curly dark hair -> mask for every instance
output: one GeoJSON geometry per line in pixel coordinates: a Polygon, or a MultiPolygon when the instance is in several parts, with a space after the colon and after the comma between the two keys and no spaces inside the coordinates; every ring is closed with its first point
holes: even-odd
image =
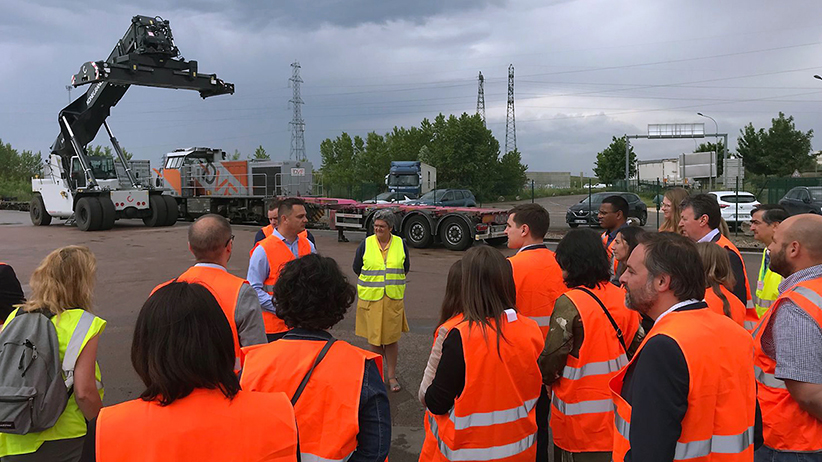
{"type": "Polygon", "coordinates": [[[609,262],[607,253],[600,237],[597,233],[589,229],[576,229],[568,232],[559,243],[556,249],[556,260],[562,270],[566,272],[564,280],[568,288],[572,288],[582,286],[592,289],[601,283],[608,282],[610,278],[609,262]]]}
{"type": "Polygon", "coordinates": [[[328,330],[343,319],[348,308],[355,301],[356,291],[342,272],[334,259],[314,254],[310,254],[284,264],[274,288],[274,297],[277,308],[277,314],[289,328],[302,328],[312,330],[328,330]]]}

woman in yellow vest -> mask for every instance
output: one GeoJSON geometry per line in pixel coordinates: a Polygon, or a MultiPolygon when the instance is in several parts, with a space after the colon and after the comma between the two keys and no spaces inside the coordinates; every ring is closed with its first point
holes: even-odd
{"type": "Polygon", "coordinates": [[[32,292],[31,299],[21,308],[11,313],[6,321],[10,322],[19,311],[43,311],[55,315],[50,319],[56,328],[62,362],[71,342],[80,346],[74,370],[73,391],[63,412],[54,426],[44,431],[21,435],[0,433],[0,457],[4,461],[78,462],[82,455],[87,426],[86,422],[96,418],[102,406],[103,392],[100,369],[96,362],[98,340],[107,322],[90,313],[96,273],[96,259],[90,250],[83,246],[66,246],[51,252],[40,264],[31,276],[30,285],[32,292]]]}
{"type": "Polygon", "coordinates": [[[374,214],[373,225],[374,234],[366,238],[357,249],[352,269],[359,277],[357,287],[358,299],[355,334],[366,338],[372,350],[384,357],[390,390],[398,393],[402,388],[397,379],[396,368],[398,357],[398,341],[402,333],[409,330],[404,308],[405,276],[410,268],[410,261],[406,245],[400,237],[392,234],[394,219],[394,213],[389,209],[383,209],[374,214]]]}

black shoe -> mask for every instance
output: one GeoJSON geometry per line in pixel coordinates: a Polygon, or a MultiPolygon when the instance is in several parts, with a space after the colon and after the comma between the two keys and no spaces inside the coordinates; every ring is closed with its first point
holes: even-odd
{"type": "Polygon", "coordinates": [[[342,237],[338,237],[338,242],[349,242],[349,240],[344,236],[340,236],[342,237]]]}

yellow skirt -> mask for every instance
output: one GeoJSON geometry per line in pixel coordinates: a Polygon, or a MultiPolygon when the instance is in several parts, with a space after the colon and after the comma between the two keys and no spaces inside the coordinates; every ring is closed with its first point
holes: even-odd
{"type": "Polygon", "coordinates": [[[403,300],[395,300],[384,296],[381,300],[375,301],[358,300],[356,320],[355,334],[366,339],[372,345],[377,346],[393,344],[398,341],[402,333],[410,330],[406,319],[403,300]]]}

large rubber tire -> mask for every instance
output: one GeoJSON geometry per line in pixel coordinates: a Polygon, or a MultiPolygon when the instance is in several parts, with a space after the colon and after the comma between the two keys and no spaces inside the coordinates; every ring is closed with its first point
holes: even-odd
{"type": "Polygon", "coordinates": [[[32,223],[36,226],[47,226],[51,223],[52,217],[47,211],[43,200],[41,194],[35,194],[30,201],[30,216],[32,223]]]}
{"type": "Polygon", "coordinates": [[[172,197],[167,195],[162,195],[163,200],[165,201],[166,209],[166,220],[164,226],[172,226],[177,222],[179,215],[178,205],[176,200],[172,197]]]}
{"type": "Polygon", "coordinates": [[[440,228],[440,239],[445,247],[450,250],[457,251],[461,251],[466,249],[472,245],[472,237],[468,226],[465,221],[457,217],[450,217],[445,220],[440,228]]]}
{"type": "Polygon", "coordinates": [[[100,230],[107,230],[112,229],[114,225],[117,218],[117,214],[115,206],[110,197],[106,196],[100,196],[98,199],[100,203],[102,212],[102,217],[100,230]]]}
{"type": "Polygon", "coordinates": [[[144,224],[149,227],[155,227],[164,226],[166,222],[166,203],[160,194],[156,194],[149,197],[149,207],[152,214],[148,217],[144,217],[143,220],[144,224]]]}
{"type": "Polygon", "coordinates": [[[433,240],[433,236],[428,221],[425,217],[418,215],[409,218],[405,226],[403,234],[412,247],[419,248],[426,248],[430,246],[433,240]]]}
{"type": "Polygon", "coordinates": [[[576,228],[580,225],[577,223],[568,223],[569,227],[572,228],[576,228]]]}
{"type": "Polygon", "coordinates": [[[642,212],[639,218],[640,224],[640,226],[645,226],[648,217],[647,212],[642,212]]]}
{"type": "Polygon", "coordinates": [[[96,231],[101,229],[103,218],[103,212],[101,204],[98,198],[93,196],[80,197],[75,208],[75,219],[78,229],[85,231],[96,231]]]}

